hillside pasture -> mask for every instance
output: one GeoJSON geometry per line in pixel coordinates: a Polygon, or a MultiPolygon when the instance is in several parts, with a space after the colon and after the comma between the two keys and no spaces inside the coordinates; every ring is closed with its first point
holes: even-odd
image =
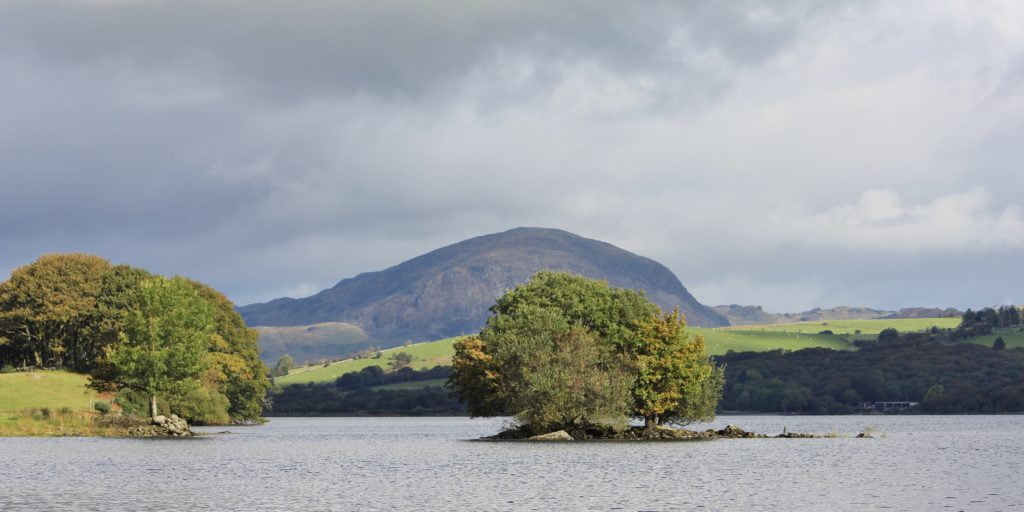
{"type": "Polygon", "coordinates": [[[440,365],[449,365],[454,354],[453,343],[464,337],[454,337],[445,339],[382,350],[380,358],[374,358],[348,359],[326,365],[311,365],[294,369],[287,376],[275,378],[276,385],[304,384],[310,382],[323,382],[332,381],[346,373],[359,371],[370,366],[379,366],[388,371],[390,359],[396,354],[404,352],[412,356],[412,361],[409,366],[414,369],[427,369],[440,365]]]}
{"type": "Polygon", "coordinates": [[[961,342],[969,343],[991,347],[997,337],[1003,337],[1007,349],[1020,348],[1024,348],[1024,328],[1013,328],[1011,329],[996,329],[994,333],[990,335],[979,336],[966,339],[961,342]]]}
{"type": "Polygon", "coordinates": [[[93,404],[97,399],[97,393],[86,386],[88,379],[87,375],[63,371],[33,371],[0,374],[0,420],[10,420],[12,415],[31,409],[47,408],[55,411],[65,408],[75,411],[91,411],[93,404]]]}
{"type": "Polygon", "coordinates": [[[774,331],[763,329],[752,330],[742,329],[710,328],[688,328],[689,332],[701,334],[704,338],[706,352],[710,355],[722,355],[731,350],[736,352],[753,351],[763,351],[780,349],[787,350],[797,350],[816,347],[829,348],[837,350],[849,350],[855,347],[840,336],[835,334],[826,334],[774,331]]]}
{"type": "Polygon", "coordinates": [[[893,328],[901,332],[910,332],[923,331],[935,326],[942,328],[956,328],[960,323],[960,318],[910,318],[908,319],[870,319],[838,320],[776,324],[757,326],[747,326],[724,328],[730,330],[756,331],[815,334],[826,330],[831,331],[836,335],[852,336],[866,339],[873,338],[883,330],[887,328],[893,328]]]}

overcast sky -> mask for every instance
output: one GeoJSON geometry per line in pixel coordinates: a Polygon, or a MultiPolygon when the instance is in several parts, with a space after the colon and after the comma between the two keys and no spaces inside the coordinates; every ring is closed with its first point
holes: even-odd
{"type": "Polygon", "coordinates": [[[47,252],[83,251],[168,274],[183,274],[208,282],[241,304],[284,296],[305,296],[361,272],[383,269],[441,245],[518,226],[556,227],[608,242],[666,264],[702,303],[760,304],[776,312],[835,305],[976,307],[1024,300],[1024,2],[783,2],[423,1],[0,0],[0,275],[47,252]]]}

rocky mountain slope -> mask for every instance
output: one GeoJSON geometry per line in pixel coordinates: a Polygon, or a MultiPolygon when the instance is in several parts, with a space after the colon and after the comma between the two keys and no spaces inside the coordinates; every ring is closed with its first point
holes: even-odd
{"type": "Polygon", "coordinates": [[[613,286],[644,290],[650,299],[666,310],[679,306],[689,323],[698,326],[728,326],[726,318],[696,300],[669,269],[658,263],[603,242],[585,238],[561,230],[537,228],[517,228],[505,232],[477,237],[438,249],[382,271],[361,274],[310,297],[298,299],[285,298],[238,308],[247,323],[253,326],[293,326],[342,321],[359,327],[374,341],[386,346],[409,341],[431,340],[477,331],[483,324],[494,301],[507,290],[524,282],[539,270],[562,270],[608,281],[613,286]]]}

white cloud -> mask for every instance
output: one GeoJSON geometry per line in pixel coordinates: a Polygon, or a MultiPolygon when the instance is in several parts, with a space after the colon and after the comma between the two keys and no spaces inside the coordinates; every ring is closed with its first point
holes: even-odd
{"type": "Polygon", "coordinates": [[[903,201],[897,193],[891,190],[869,190],[864,192],[855,203],[839,205],[822,212],[811,212],[790,208],[778,211],[770,217],[768,234],[773,238],[801,245],[830,246],[839,249],[876,252],[983,251],[992,248],[1024,248],[1024,210],[1018,205],[993,205],[991,195],[981,187],[966,192],[943,195],[925,203],[911,203],[903,201]]]}

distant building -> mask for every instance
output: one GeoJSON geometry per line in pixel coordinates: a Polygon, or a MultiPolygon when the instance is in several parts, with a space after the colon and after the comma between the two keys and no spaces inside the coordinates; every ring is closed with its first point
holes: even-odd
{"type": "Polygon", "coordinates": [[[860,405],[862,412],[867,413],[880,412],[880,413],[904,411],[918,406],[920,402],[906,401],[881,401],[879,402],[862,402],[860,405]]]}

